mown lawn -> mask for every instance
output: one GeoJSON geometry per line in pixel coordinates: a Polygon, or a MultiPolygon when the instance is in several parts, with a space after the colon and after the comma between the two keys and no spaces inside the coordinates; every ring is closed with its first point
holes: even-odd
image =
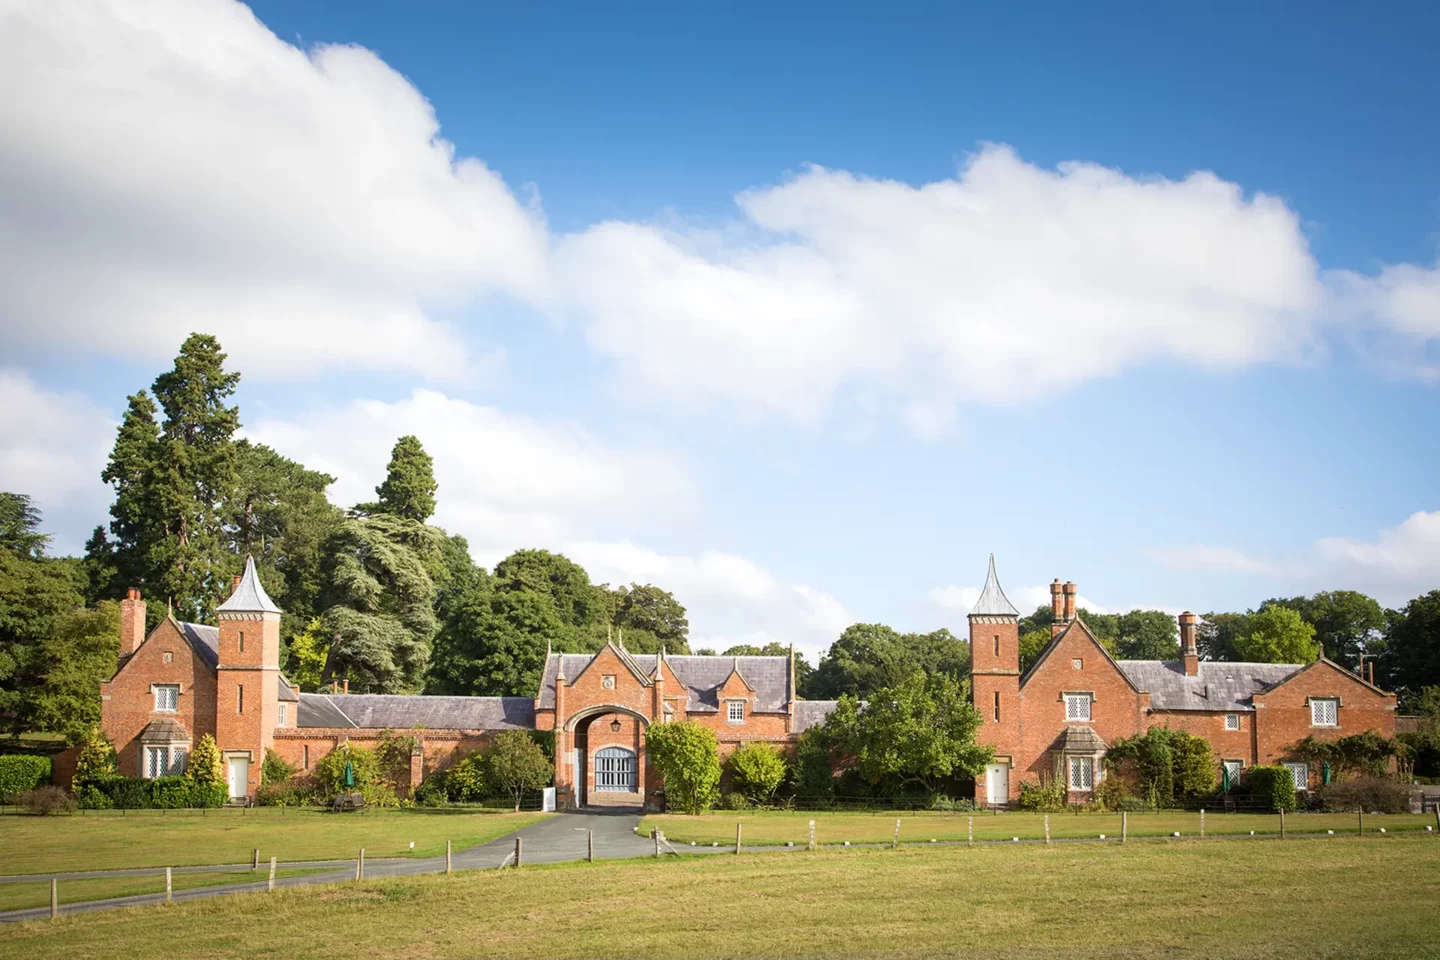
{"type": "Polygon", "coordinates": [[[1165,956],[1207,958],[1440,956],[1440,837],[1411,835],[1391,837],[1105,845],[938,847],[800,852],[599,862],[350,883],[30,922],[0,931],[0,952],[33,960],[82,956],[173,957],[179,943],[188,958],[295,955],[326,958],[493,957],[513,958],[930,957],[974,956],[1116,958],[1165,956]]]}
{"type": "MultiPolygon", "coordinates": [[[[817,843],[887,843],[893,840],[896,818],[901,821],[900,838],[902,843],[967,840],[971,815],[933,812],[843,813],[774,811],[754,813],[718,812],[699,816],[661,815],[646,817],[640,826],[644,833],[658,826],[671,842],[732,845],[740,822],[745,845],[808,845],[810,820],[815,820],[817,843]]],[[[1044,814],[1002,812],[973,814],[974,839],[983,840],[1035,839],[1044,837],[1044,814]]],[[[1166,811],[1159,813],[1131,813],[1128,818],[1129,836],[1168,836],[1178,831],[1184,837],[1199,836],[1200,820],[1199,812],[1166,811]]],[[[1050,814],[1052,838],[1121,836],[1121,815],[1104,813],[1050,814]]],[[[1279,835],[1279,815],[1206,812],[1205,835],[1279,835]]],[[[1291,814],[1286,817],[1286,834],[1317,833],[1355,834],[1357,827],[1356,814],[1291,814]]],[[[1436,823],[1434,815],[1365,815],[1364,831],[1422,831],[1436,823]]]]}
{"type": "Polygon", "coordinates": [[[339,814],[310,809],[253,808],[200,811],[91,811],[71,816],[38,816],[18,814],[0,816],[0,875],[63,872],[140,867],[250,863],[253,849],[259,847],[263,861],[274,855],[282,861],[354,858],[362,846],[368,858],[442,855],[448,839],[456,851],[482,843],[546,818],[549,814],[434,809],[378,810],[339,814]]]}
{"type": "MultiPolygon", "coordinates": [[[[56,891],[61,904],[164,892],[164,879],[162,875],[60,881],[56,891]]],[[[49,906],[50,884],[47,878],[41,881],[0,884],[0,911],[49,906]]],[[[268,863],[256,872],[175,873],[172,877],[172,891],[219,885],[263,881],[268,877],[268,863]]],[[[324,870],[296,869],[277,869],[277,878],[324,872],[324,870]]]]}

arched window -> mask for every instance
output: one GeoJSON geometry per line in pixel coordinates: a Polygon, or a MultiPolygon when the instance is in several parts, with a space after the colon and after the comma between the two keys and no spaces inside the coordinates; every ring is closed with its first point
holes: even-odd
{"type": "Polygon", "coordinates": [[[626,748],[615,746],[610,746],[597,751],[595,755],[595,792],[634,792],[636,788],[636,769],[635,754],[626,748]]]}

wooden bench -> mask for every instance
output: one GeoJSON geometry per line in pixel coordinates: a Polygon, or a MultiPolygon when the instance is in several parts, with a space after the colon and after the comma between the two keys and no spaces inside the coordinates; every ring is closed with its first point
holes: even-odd
{"type": "Polygon", "coordinates": [[[332,812],[348,812],[363,809],[365,804],[362,793],[343,793],[337,795],[331,805],[332,812]]]}

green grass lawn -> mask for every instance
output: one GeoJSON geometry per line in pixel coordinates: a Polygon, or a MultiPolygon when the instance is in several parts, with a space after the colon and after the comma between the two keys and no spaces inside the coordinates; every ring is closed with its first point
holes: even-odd
{"type": "Polygon", "coordinates": [[[28,960],[119,955],[131,960],[174,957],[179,944],[185,957],[279,956],[395,958],[502,957],[506,958],[913,957],[975,956],[1117,958],[1166,956],[1208,958],[1440,956],[1440,837],[1408,835],[1392,837],[1106,845],[939,847],[779,853],[583,863],[350,883],[30,922],[3,929],[0,952],[28,960]]]}
{"type": "MultiPolygon", "coordinates": [[[[970,815],[934,812],[847,813],[776,811],[755,813],[719,812],[699,816],[665,815],[645,817],[640,829],[647,833],[657,825],[673,843],[734,844],[737,823],[743,824],[743,843],[761,845],[808,844],[809,821],[816,821],[817,843],[891,843],[897,817],[901,822],[901,843],[966,840],[970,815]]],[[[975,840],[1035,839],[1044,837],[1044,815],[1015,812],[973,814],[975,840]]],[[[1122,815],[1104,813],[1050,814],[1052,838],[1120,836],[1122,815]]],[[[1177,831],[1186,837],[1200,834],[1199,812],[1166,811],[1159,813],[1133,813],[1128,816],[1130,836],[1168,836],[1177,831]]],[[[1280,826],[1278,815],[1206,812],[1206,835],[1278,835],[1280,826]]],[[[1286,816],[1286,833],[1356,833],[1357,821],[1355,814],[1293,814],[1286,816]]],[[[1433,815],[1366,815],[1365,831],[1422,831],[1436,822],[1433,815]]]]}
{"type": "MultiPolygon", "coordinates": [[[[60,881],[57,892],[61,904],[164,892],[164,875],[147,876],[60,881]]],[[[0,884],[0,911],[49,906],[50,886],[48,878],[42,881],[0,884]]],[[[256,872],[175,873],[172,877],[172,890],[177,892],[186,889],[227,884],[263,881],[268,877],[268,863],[256,872]]],[[[325,871],[305,869],[277,869],[276,879],[325,871]]]]}
{"type": "Polygon", "coordinates": [[[362,846],[368,858],[442,855],[449,839],[457,850],[483,843],[546,818],[551,814],[413,808],[336,814],[314,809],[248,808],[204,811],[91,811],[71,816],[0,815],[0,875],[46,873],[142,867],[248,863],[257,846],[264,861],[273,855],[283,861],[354,858],[362,846]]]}

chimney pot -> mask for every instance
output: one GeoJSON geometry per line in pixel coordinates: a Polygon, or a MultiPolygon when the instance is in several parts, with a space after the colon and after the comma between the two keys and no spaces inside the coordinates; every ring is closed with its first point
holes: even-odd
{"type": "Polygon", "coordinates": [[[348,694],[348,677],[342,681],[342,693],[348,694]]]}
{"type": "Polygon", "coordinates": [[[1064,618],[1067,622],[1075,619],[1076,613],[1076,598],[1078,590],[1076,584],[1072,581],[1067,581],[1063,586],[1064,608],[1064,618]]]}
{"type": "Polygon", "coordinates": [[[241,576],[237,575],[232,578],[232,588],[231,593],[234,594],[238,588],[241,582],[241,576]]]}
{"type": "Polygon", "coordinates": [[[1050,590],[1052,602],[1052,617],[1054,621],[1058,622],[1063,620],[1063,601],[1062,597],[1063,589],[1061,582],[1057,579],[1053,580],[1050,586],[1050,590]]]}

